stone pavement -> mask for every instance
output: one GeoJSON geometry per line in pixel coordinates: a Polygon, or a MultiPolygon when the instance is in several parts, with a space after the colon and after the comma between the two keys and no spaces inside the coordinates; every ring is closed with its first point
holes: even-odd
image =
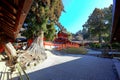
{"type": "Polygon", "coordinates": [[[119,80],[120,78],[120,61],[116,59],[112,59],[114,63],[116,70],[118,74],[119,80]]]}
{"type": "Polygon", "coordinates": [[[45,61],[41,64],[40,64],[35,67],[28,70],[27,71],[29,75],[30,79],[31,80],[119,80],[115,69],[114,67],[115,67],[113,62],[112,59],[102,58],[97,57],[93,56],[81,55],[77,55],[68,54],[64,55],[52,55],[45,61]]]}

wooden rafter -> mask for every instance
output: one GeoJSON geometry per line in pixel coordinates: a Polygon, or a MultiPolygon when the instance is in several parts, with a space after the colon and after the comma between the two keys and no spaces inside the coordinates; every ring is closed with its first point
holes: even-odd
{"type": "Polygon", "coordinates": [[[9,40],[9,38],[14,39],[16,38],[18,33],[19,33],[20,29],[22,26],[29,10],[31,6],[33,0],[0,0],[0,30],[3,30],[1,31],[0,32],[0,38],[1,36],[4,37],[2,36],[7,37],[5,38],[9,40]]]}
{"type": "MultiPolygon", "coordinates": [[[[10,27],[8,28],[9,25],[3,22],[2,21],[1,28],[2,29],[6,27],[4,27],[5,25],[8,29],[12,29],[14,32],[14,28],[12,27],[10,27]]],[[[1,22],[1,21],[0,20],[0,22],[1,22]]],[[[6,33],[7,35],[7,32],[6,33]]],[[[11,31],[11,33],[12,33],[12,32],[11,31]]]]}
{"type": "Polygon", "coordinates": [[[6,0],[0,0],[0,5],[1,5],[9,11],[15,13],[16,15],[17,12],[17,8],[12,5],[6,0]]]}
{"type": "MultiPolygon", "coordinates": [[[[2,21],[1,25],[2,23],[2,26],[7,26],[8,29],[12,29],[14,32],[14,27],[7,24],[7,23],[0,20],[1,23],[2,21]],[[9,27],[8,28],[8,26],[9,26],[9,27]]],[[[3,28],[5,27],[0,27],[3,28]]]]}
{"type": "Polygon", "coordinates": [[[15,21],[10,19],[10,18],[6,16],[2,16],[1,19],[2,20],[9,23],[10,24],[14,25],[15,23],[15,21]]]}
{"type": "Polygon", "coordinates": [[[8,2],[13,6],[17,8],[18,8],[18,6],[21,0],[9,0],[8,2]]]}
{"type": "Polygon", "coordinates": [[[3,16],[0,12],[0,20],[1,20],[12,25],[16,24],[15,23],[15,20],[14,20],[7,16],[3,16]]]}
{"type": "Polygon", "coordinates": [[[9,26],[14,28],[14,25],[13,25],[6,21],[4,21],[1,19],[0,18],[0,23],[3,24],[5,24],[9,26]]]}
{"type": "Polygon", "coordinates": [[[15,20],[16,18],[16,14],[10,12],[3,8],[1,8],[0,10],[0,14],[1,12],[3,16],[8,16],[12,19],[15,20]]]}
{"type": "Polygon", "coordinates": [[[20,4],[21,8],[20,6],[18,10],[17,18],[15,26],[15,30],[16,30],[14,38],[15,37],[16,39],[18,32],[19,34],[20,29],[22,26],[25,19],[27,15],[29,10],[32,3],[32,0],[22,0],[22,3],[20,4]]]}

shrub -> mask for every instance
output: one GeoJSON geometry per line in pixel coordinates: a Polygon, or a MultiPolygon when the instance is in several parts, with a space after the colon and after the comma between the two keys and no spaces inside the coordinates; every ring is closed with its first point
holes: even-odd
{"type": "Polygon", "coordinates": [[[100,48],[101,46],[101,44],[99,43],[97,43],[95,44],[96,48],[100,48]]]}
{"type": "Polygon", "coordinates": [[[95,47],[95,43],[89,43],[90,48],[94,48],[95,47]]]}
{"type": "Polygon", "coordinates": [[[101,46],[101,44],[99,43],[91,43],[88,45],[92,48],[100,48],[101,46]]]}
{"type": "Polygon", "coordinates": [[[103,49],[104,48],[109,48],[110,50],[111,44],[107,43],[105,43],[101,45],[103,49]]]}
{"type": "Polygon", "coordinates": [[[115,49],[120,49],[120,43],[114,42],[116,43],[112,43],[112,48],[115,49]]]}
{"type": "Polygon", "coordinates": [[[83,47],[79,47],[81,48],[69,48],[62,50],[62,51],[66,53],[77,54],[86,54],[87,53],[87,49],[83,47]]]}

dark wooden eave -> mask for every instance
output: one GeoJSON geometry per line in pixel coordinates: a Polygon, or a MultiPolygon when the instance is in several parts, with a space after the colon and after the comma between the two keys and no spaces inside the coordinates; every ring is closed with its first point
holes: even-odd
{"type": "Polygon", "coordinates": [[[119,42],[120,44],[120,0],[113,0],[113,21],[112,30],[111,39],[111,43],[115,42],[119,42]]]}
{"type": "Polygon", "coordinates": [[[20,30],[20,28],[21,28],[28,13],[32,3],[32,0],[0,0],[0,38],[2,37],[6,37],[6,40],[12,39],[13,40],[16,38],[20,30]]]}

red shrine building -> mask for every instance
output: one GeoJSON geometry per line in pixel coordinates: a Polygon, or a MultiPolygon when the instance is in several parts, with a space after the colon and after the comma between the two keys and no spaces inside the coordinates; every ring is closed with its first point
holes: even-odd
{"type": "Polygon", "coordinates": [[[54,42],[59,43],[65,43],[63,44],[70,42],[69,38],[68,40],[69,35],[65,32],[59,31],[56,38],[55,38],[54,42]]]}

